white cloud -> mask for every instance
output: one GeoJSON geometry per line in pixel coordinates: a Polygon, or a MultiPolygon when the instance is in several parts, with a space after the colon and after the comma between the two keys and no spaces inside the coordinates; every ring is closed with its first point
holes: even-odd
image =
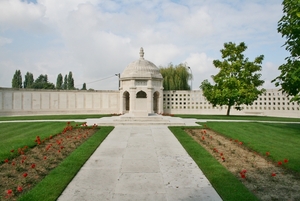
{"type": "Polygon", "coordinates": [[[0,47],[5,45],[8,44],[12,43],[13,40],[9,38],[1,37],[0,35],[0,47]]]}
{"type": "Polygon", "coordinates": [[[214,66],[212,62],[213,62],[213,59],[208,57],[205,53],[193,53],[189,55],[189,56],[185,61],[187,65],[191,68],[193,76],[193,89],[199,89],[199,86],[202,84],[200,83],[206,79],[207,79],[211,82],[212,82],[211,75],[213,75],[217,73],[218,71],[214,66]]]}
{"type": "Polygon", "coordinates": [[[186,60],[188,66],[193,66],[193,68],[196,72],[201,73],[206,73],[212,69],[215,68],[212,62],[213,62],[213,59],[208,57],[205,53],[193,53],[189,55],[189,56],[186,60]]]}
{"type": "Polygon", "coordinates": [[[273,79],[277,77],[280,73],[278,69],[278,65],[275,64],[269,61],[263,63],[262,68],[262,75],[261,80],[262,78],[265,82],[263,86],[263,87],[268,88],[275,88],[275,84],[271,82],[273,79]]]}
{"type": "Polygon", "coordinates": [[[23,2],[19,0],[4,0],[0,1],[0,29],[4,30],[13,28],[14,29],[34,29],[35,25],[40,24],[42,18],[44,14],[44,7],[40,5],[31,3],[23,2]]]}

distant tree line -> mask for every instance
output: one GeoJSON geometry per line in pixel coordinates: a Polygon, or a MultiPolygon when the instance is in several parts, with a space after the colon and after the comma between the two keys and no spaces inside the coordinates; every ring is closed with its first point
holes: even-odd
{"type": "MultiPolygon", "coordinates": [[[[75,90],[74,84],[74,80],[71,70],[68,75],[66,74],[63,79],[62,73],[58,74],[57,78],[56,85],[48,81],[48,77],[46,73],[45,75],[41,74],[35,81],[33,75],[33,74],[29,72],[26,73],[25,76],[24,82],[22,82],[22,77],[21,72],[20,70],[16,70],[14,75],[12,79],[12,88],[17,88],[38,89],[48,89],[69,90],[75,90]]],[[[80,90],[86,90],[86,83],[84,83],[82,89],[80,90]]]]}

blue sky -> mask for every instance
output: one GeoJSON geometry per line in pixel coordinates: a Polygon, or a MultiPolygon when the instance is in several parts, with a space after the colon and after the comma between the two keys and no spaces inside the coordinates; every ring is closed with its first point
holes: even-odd
{"type": "Polygon", "coordinates": [[[198,89],[201,82],[217,72],[212,63],[213,59],[221,59],[220,51],[225,42],[245,42],[248,47],[244,55],[252,60],[257,56],[264,54],[265,58],[262,65],[262,77],[265,81],[264,88],[271,88],[276,87],[270,81],[279,75],[278,66],[284,63],[284,59],[288,54],[282,45],[286,42],[277,31],[277,23],[282,15],[282,9],[281,0],[181,0],[174,1],[168,0],[115,0],[29,0],[0,0],[0,87],[11,87],[12,76],[16,70],[21,70],[24,79],[25,72],[32,72],[35,79],[41,74],[47,74],[50,82],[56,83],[58,73],[67,74],[72,70],[76,87],[81,88],[83,83],[87,83],[87,88],[102,90],[116,90],[118,85],[118,78],[114,75],[123,71],[129,63],[139,58],[139,49],[143,46],[145,53],[145,58],[158,66],[167,66],[170,62],[174,64],[185,63],[192,68],[193,75],[193,89],[198,89]]]}

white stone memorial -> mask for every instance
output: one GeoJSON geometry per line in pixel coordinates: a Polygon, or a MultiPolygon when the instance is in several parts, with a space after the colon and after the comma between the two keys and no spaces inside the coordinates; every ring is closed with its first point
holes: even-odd
{"type": "Polygon", "coordinates": [[[155,113],[163,113],[163,78],[158,67],[150,61],[144,59],[144,53],[143,48],[140,48],[140,57],[137,61],[132,62],[127,66],[123,72],[120,77],[120,114],[128,113],[133,116],[148,116],[155,113]]]}

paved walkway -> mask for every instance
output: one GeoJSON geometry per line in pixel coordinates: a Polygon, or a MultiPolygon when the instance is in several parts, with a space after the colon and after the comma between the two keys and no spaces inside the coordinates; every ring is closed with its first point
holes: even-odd
{"type": "Polygon", "coordinates": [[[198,201],[202,200],[209,201],[217,201],[221,199],[205,176],[178,141],[174,135],[170,132],[166,125],[144,125],[140,126],[134,125],[117,125],[81,169],[62,194],[58,200],[61,201],[105,200],[138,201],[144,200],[163,201],[174,201],[178,200],[191,201],[198,201]]]}

